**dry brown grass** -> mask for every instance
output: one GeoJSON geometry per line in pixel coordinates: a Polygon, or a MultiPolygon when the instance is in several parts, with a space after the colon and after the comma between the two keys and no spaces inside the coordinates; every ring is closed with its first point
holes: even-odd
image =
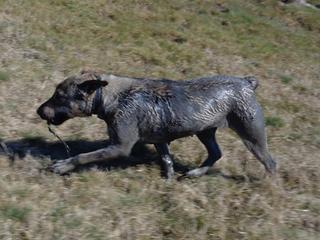
{"type": "MultiPolygon", "coordinates": [[[[0,138],[13,147],[19,154],[12,165],[5,155],[0,156],[0,239],[276,239],[320,239],[320,168],[319,163],[320,127],[320,85],[320,11],[296,6],[280,6],[277,1],[170,1],[64,1],[4,1],[0,2],[0,138]],[[66,76],[79,70],[83,66],[95,67],[121,75],[162,77],[182,79],[212,74],[257,75],[261,84],[257,92],[267,118],[270,150],[279,162],[279,172],[274,179],[266,178],[262,167],[244,147],[239,139],[229,130],[219,130],[218,137],[224,156],[206,177],[167,184],[161,176],[152,147],[142,156],[131,160],[133,164],[125,164],[105,170],[93,166],[65,177],[58,176],[44,170],[54,156],[63,156],[63,148],[49,148],[49,143],[56,141],[34,112],[39,104],[51,94],[55,85],[66,76]],[[40,156],[46,149],[53,150],[45,156],[40,156]]],[[[69,121],[57,130],[65,139],[79,141],[92,141],[105,138],[105,125],[96,118],[69,121]]],[[[194,137],[175,141],[171,146],[178,168],[197,166],[205,157],[205,150],[194,137]]]]}

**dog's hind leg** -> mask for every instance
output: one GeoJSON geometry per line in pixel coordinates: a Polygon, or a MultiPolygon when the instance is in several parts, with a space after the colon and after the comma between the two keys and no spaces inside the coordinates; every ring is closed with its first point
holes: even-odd
{"type": "Polygon", "coordinates": [[[254,111],[255,113],[253,118],[247,117],[238,117],[237,114],[231,114],[227,117],[230,128],[234,130],[241,138],[245,145],[253,154],[264,166],[268,173],[273,174],[276,172],[276,162],[271,156],[268,151],[267,143],[267,139],[265,131],[264,116],[261,108],[256,102],[254,111]]]}
{"type": "Polygon", "coordinates": [[[160,156],[165,166],[165,171],[166,177],[169,181],[174,175],[173,162],[171,157],[170,154],[167,142],[162,144],[155,144],[156,149],[160,156]]]}
{"type": "Polygon", "coordinates": [[[208,152],[208,156],[206,160],[202,163],[200,167],[189,171],[182,175],[181,178],[188,177],[198,177],[203,175],[206,174],[210,167],[212,167],[215,162],[220,159],[222,155],[219,147],[216,141],[215,137],[215,133],[217,128],[213,128],[215,129],[211,129],[205,130],[197,134],[197,136],[199,139],[205,146],[208,152]]]}

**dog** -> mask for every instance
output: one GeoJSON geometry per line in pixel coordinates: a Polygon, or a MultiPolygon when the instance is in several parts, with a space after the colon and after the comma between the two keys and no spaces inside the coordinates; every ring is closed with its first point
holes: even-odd
{"type": "Polygon", "coordinates": [[[215,138],[217,128],[228,126],[238,134],[248,149],[264,166],[267,172],[273,175],[276,171],[276,162],[268,152],[263,112],[254,95],[259,82],[253,77],[213,76],[200,78],[192,80],[178,81],[163,79],[156,80],[152,79],[121,77],[91,70],[85,70],[78,74],[67,78],[58,85],[52,97],[40,106],[37,111],[38,115],[49,124],[59,125],[69,119],[76,117],[84,117],[96,115],[107,123],[111,145],[96,151],[82,154],[54,163],[51,168],[55,173],[64,174],[73,170],[79,165],[100,161],[129,156],[132,148],[136,143],[140,142],[154,145],[164,164],[166,177],[170,180],[174,175],[173,161],[168,146],[171,141],[179,138],[196,135],[208,152],[208,158],[197,168],[186,172],[182,177],[196,177],[204,175],[222,155],[215,138]]]}

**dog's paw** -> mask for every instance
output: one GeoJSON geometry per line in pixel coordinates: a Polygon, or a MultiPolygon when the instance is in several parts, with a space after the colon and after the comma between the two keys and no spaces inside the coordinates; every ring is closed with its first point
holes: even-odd
{"type": "Polygon", "coordinates": [[[189,178],[199,177],[204,175],[208,172],[209,168],[210,167],[198,167],[200,168],[196,168],[189,171],[180,176],[179,176],[177,180],[180,181],[184,179],[189,178]]]}
{"type": "Polygon", "coordinates": [[[51,171],[57,174],[64,174],[68,172],[73,170],[75,168],[75,164],[73,163],[73,159],[71,158],[67,159],[58,161],[51,166],[51,171]]]}

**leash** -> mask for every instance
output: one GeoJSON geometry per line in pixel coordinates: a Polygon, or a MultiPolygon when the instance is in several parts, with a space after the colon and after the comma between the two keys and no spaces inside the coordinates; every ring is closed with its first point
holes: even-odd
{"type": "Polygon", "coordinates": [[[71,157],[71,153],[70,155],[71,150],[70,148],[65,141],[61,140],[63,139],[59,137],[50,126],[50,124],[48,124],[48,128],[49,132],[53,134],[64,146],[68,157],[69,158],[71,157]]]}

